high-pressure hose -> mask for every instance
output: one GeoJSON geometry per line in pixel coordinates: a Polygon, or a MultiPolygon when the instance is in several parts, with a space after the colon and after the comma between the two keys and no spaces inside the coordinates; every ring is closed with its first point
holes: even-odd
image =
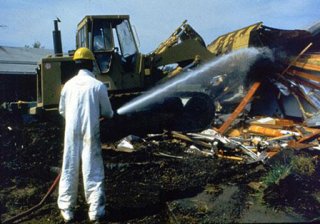
{"type": "Polygon", "coordinates": [[[46,194],[43,198],[38,204],[31,208],[26,211],[23,212],[6,220],[3,221],[2,224],[9,223],[11,223],[17,220],[22,218],[23,217],[28,215],[34,211],[40,208],[46,200],[52,193],[59,182],[61,174],[60,172],[57,177],[55,179],[53,183],[46,194]]]}

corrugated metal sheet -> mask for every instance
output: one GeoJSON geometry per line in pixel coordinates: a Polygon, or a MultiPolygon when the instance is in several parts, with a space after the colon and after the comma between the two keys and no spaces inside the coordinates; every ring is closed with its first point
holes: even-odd
{"type": "Polygon", "coordinates": [[[42,58],[48,55],[53,54],[53,50],[44,49],[40,48],[35,48],[13,47],[8,47],[0,46],[0,74],[17,75],[34,75],[36,74],[35,70],[37,66],[37,62],[42,58]]]}
{"type": "Polygon", "coordinates": [[[261,28],[263,22],[259,22],[250,26],[240,29],[224,35],[220,36],[207,46],[208,50],[214,54],[217,55],[224,54],[230,52],[231,50],[235,50],[249,47],[250,43],[250,39],[252,35],[252,32],[257,30],[261,28]]]}

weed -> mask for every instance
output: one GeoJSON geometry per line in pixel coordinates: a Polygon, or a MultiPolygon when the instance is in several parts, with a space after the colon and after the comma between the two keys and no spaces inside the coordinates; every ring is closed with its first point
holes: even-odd
{"type": "Polygon", "coordinates": [[[266,176],[262,178],[262,180],[263,184],[267,187],[273,184],[278,184],[280,180],[281,180],[287,177],[290,173],[292,168],[291,164],[287,164],[289,165],[276,165],[268,172],[266,176]]]}
{"type": "Polygon", "coordinates": [[[302,157],[300,156],[299,158],[298,156],[294,158],[291,163],[292,165],[292,171],[297,174],[299,175],[303,175],[310,176],[314,173],[316,168],[315,169],[315,165],[313,162],[312,158],[302,157]]]}
{"type": "Polygon", "coordinates": [[[290,174],[291,170],[291,165],[289,164],[284,165],[282,164],[276,164],[271,168],[265,176],[261,177],[260,181],[255,183],[257,189],[253,195],[255,199],[255,203],[261,204],[264,202],[265,190],[269,187],[274,184],[279,184],[280,180],[285,178],[290,174]]]}

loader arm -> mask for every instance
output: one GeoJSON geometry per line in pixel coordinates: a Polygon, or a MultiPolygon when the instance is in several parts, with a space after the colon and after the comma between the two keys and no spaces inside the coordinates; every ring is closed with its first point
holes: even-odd
{"type": "Polygon", "coordinates": [[[168,39],[161,43],[153,52],[146,56],[150,61],[150,67],[159,67],[176,63],[179,67],[183,68],[191,64],[195,61],[205,61],[209,59],[213,56],[211,52],[207,49],[204,41],[202,37],[185,21],[171,34],[171,35],[168,39]]]}

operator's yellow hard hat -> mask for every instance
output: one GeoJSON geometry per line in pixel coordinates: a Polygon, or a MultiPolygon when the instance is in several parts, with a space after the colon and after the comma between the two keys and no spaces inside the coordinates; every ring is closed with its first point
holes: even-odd
{"type": "Polygon", "coordinates": [[[87,48],[83,47],[79,48],[78,48],[74,54],[73,59],[74,61],[79,60],[90,60],[94,61],[95,59],[95,58],[91,50],[87,48]]]}

